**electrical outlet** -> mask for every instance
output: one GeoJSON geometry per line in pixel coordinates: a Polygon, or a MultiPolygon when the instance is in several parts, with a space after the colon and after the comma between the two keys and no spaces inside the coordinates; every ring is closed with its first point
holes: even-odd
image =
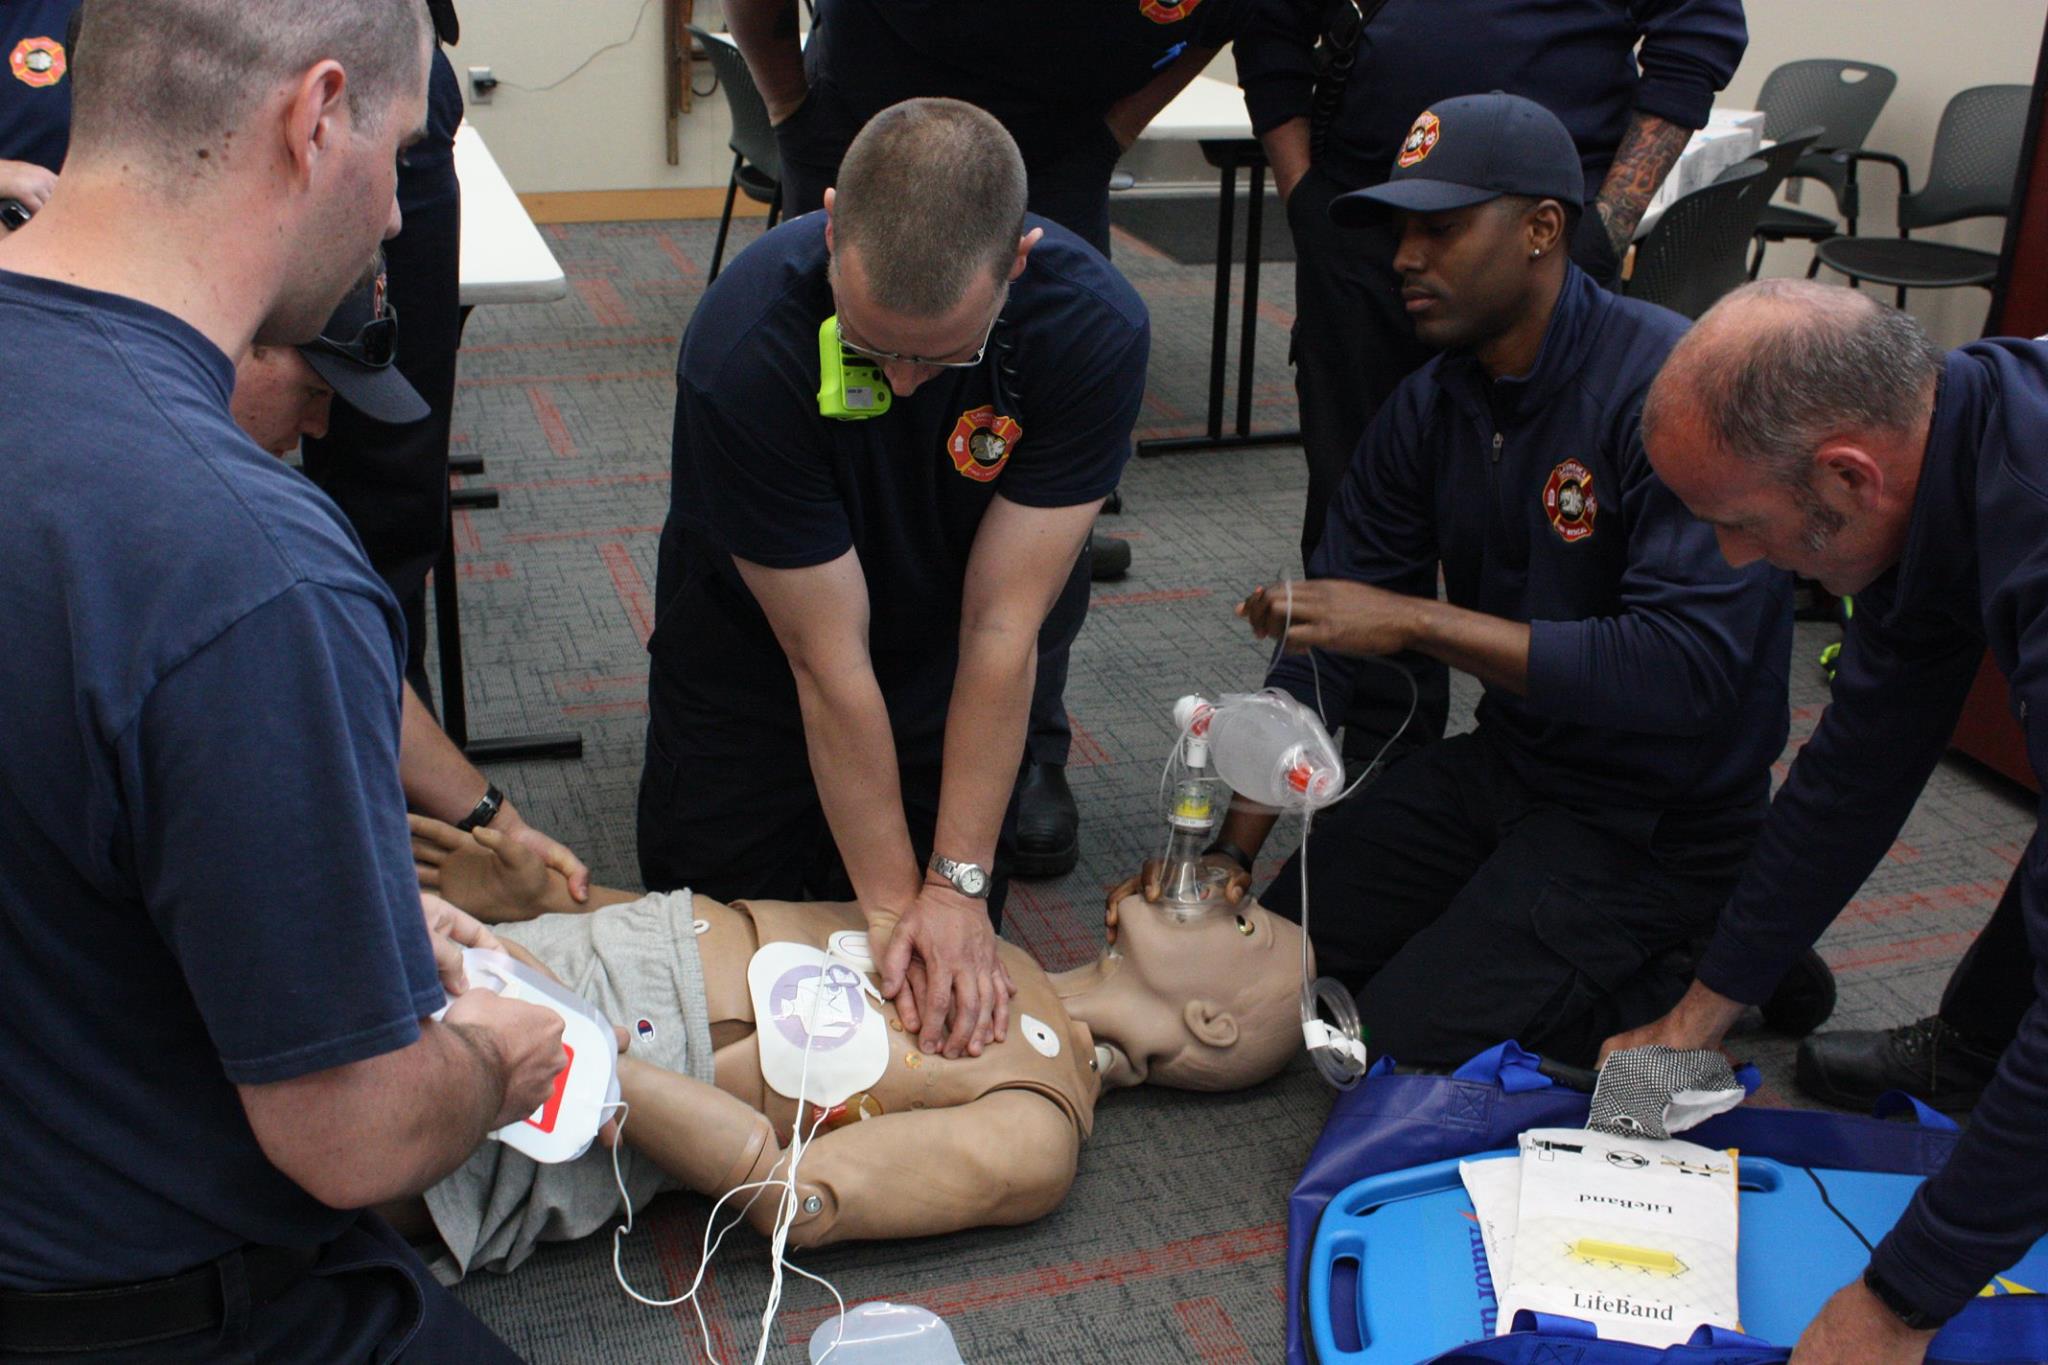
{"type": "Polygon", "coordinates": [[[475,105],[487,105],[491,103],[493,94],[499,83],[490,66],[471,66],[467,68],[470,88],[470,104],[475,105]]]}

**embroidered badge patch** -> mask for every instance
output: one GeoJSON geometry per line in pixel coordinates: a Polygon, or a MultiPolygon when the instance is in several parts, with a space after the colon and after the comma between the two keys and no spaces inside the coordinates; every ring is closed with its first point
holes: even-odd
{"type": "Polygon", "coordinates": [[[1553,468],[1542,492],[1542,504],[1549,522],[1560,537],[1568,543],[1575,543],[1593,535],[1598,504],[1591,471],[1575,459],[1567,459],[1553,468]]]}
{"type": "Polygon", "coordinates": [[[10,70],[17,79],[28,85],[39,88],[53,86],[63,79],[67,69],[66,53],[61,43],[48,37],[29,37],[21,40],[13,49],[9,59],[10,70]]]}
{"type": "Polygon", "coordinates": [[[1418,116],[1403,144],[1397,159],[1397,165],[1403,169],[1424,161],[1440,140],[1440,124],[1438,118],[1431,112],[1426,111],[1418,116]]]}
{"type": "Polygon", "coordinates": [[[1164,24],[1174,23],[1192,14],[1203,0],[1140,0],[1140,12],[1153,23],[1164,24]]]}
{"type": "Polygon", "coordinates": [[[997,477],[1022,435],[1021,427],[1013,418],[996,414],[991,405],[983,405],[961,414],[947,442],[947,451],[957,471],[964,476],[978,482],[989,482],[997,477]]]}

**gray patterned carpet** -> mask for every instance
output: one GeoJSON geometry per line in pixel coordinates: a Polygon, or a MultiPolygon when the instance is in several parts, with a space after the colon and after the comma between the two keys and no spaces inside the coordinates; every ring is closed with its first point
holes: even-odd
{"type": "MultiPolygon", "coordinates": [[[[481,309],[469,328],[456,421],[456,453],[483,455],[503,507],[457,516],[472,734],[578,729],[587,743],[581,762],[502,765],[494,774],[534,823],[574,845],[608,884],[634,885],[632,807],[640,760],[656,540],[667,505],[673,362],[679,335],[703,287],[715,224],[660,223],[547,229],[574,287],[559,304],[481,309]]],[[[857,1246],[802,1258],[852,1300],[882,1297],[925,1305],[947,1318],[969,1362],[1275,1362],[1281,1357],[1284,1198],[1329,1106],[1325,1087],[1304,1064],[1256,1091],[1223,1097],[1137,1091],[1106,1100],[1067,1205],[1037,1226],[901,1244],[857,1246]]],[[[1006,933],[1056,969],[1096,951],[1102,893],[1156,846],[1155,783],[1171,735],[1170,702],[1184,690],[1255,685],[1265,657],[1228,609],[1248,586],[1294,569],[1303,472],[1295,448],[1134,460],[1123,484],[1127,510],[1103,525],[1132,542],[1136,562],[1127,581],[1101,586],[1075,654],[1068,703],[1076,724],[1072,778],[1084,816],[1080,867],[1061,881],[1021,884],[1012,892],[1006,933]]],[[[1841,980],[1840,1025],[1885,1026],[1931,1012],[1950,967],[1987,916],[2032,825],[2028,802],[2002,781],[1955,762],[1939,771],[1896,849],[1822,944],[1841,980]]],[[[512,1277],[478,1276],[460,1295],[535,1362],[647,1362],[702,1359],[695,1316],[631,1303],[612,1281],[610,1238],[545,1249],[512,1277]]],[[[1203,420],[1213,276],[1119,235],[1116,257],[1153,309],[1156,342],[1141,436],[1193,433],[1203,420]]],[[[717,1360],[752,1360],[768,1276],[763,1242],[736,1232],[706,1278],[701,1300],[717,1360]]],[[[627,1274],[650,1297],[677,1294],[695,1275],[705,1204],[679,1195],[658,1202],[627,1244],[627,1274]]],[[[1256,427],[1293,426],[1293,394],[1284,358],[1292,305],[1291,270],[1282,264],[1263,276],[1256,427]]],[[[793,1280],[766,1358],[793,1362],[831,1302],[816,1286],[793,1280]]],[[[1825,693],[1811,659],[1833,632],[1802,625],[1797,652],[1793,746],[1811,728],[1825,693]]],[[[1792,1104],[1791,1043],[1756,1030],[1739,1040],[1767,1074],[1763,1103],[1792,1104]]],[[[1453,726],[1467,726],[1476,685],[1454,694],[1453,726]]]]}

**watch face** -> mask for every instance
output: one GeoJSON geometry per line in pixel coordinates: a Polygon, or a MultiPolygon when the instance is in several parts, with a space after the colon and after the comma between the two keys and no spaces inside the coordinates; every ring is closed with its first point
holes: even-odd
{"type": "Polygon", "coordinates": [[[988,885],[988,875],[977,866],[967,865],[960,868],[957,875],[957,884],[962,892],[970,896],[980,896],[986,892],[988,885]]]}

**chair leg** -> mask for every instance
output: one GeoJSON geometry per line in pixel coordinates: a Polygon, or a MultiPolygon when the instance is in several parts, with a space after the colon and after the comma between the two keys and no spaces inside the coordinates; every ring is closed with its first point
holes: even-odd
{"type": "Polygon", "coordinates": [[[707,285],[715,281],[722,266],[722,257],[726,245],[738,187],[739,170],[743,159],[736,153],[711,264],[707,279],[707,285]]]}
{"type": "Polygon", "coordinates": [[[1896,289],[1896,295],[1895,306],[1901,311],[1906,310],[1907,291],[1905,287],[1901,286],[1896,289]]]}
{"type": "Polygon", "coordinates": [[[783,188],[779,182],[770,203],[766,223],[766,228],[771,230],[780,222],[783,202],[783,188]]]}
{"type": "Polygon", "coordinates": [[[1760,236],[1753,238],[1754,247],[1748,269],[1748,279],[1755,280],[1759,277],[1760,268],[1767,246],[1766,240],[1760,236]]]}
{"type": "Polygon", "coordinates": [[[1822,265],[1822,261],[1816,252],[1809,265],[1806,278],[1811,279],[1816,278],[1822,265]]]}

